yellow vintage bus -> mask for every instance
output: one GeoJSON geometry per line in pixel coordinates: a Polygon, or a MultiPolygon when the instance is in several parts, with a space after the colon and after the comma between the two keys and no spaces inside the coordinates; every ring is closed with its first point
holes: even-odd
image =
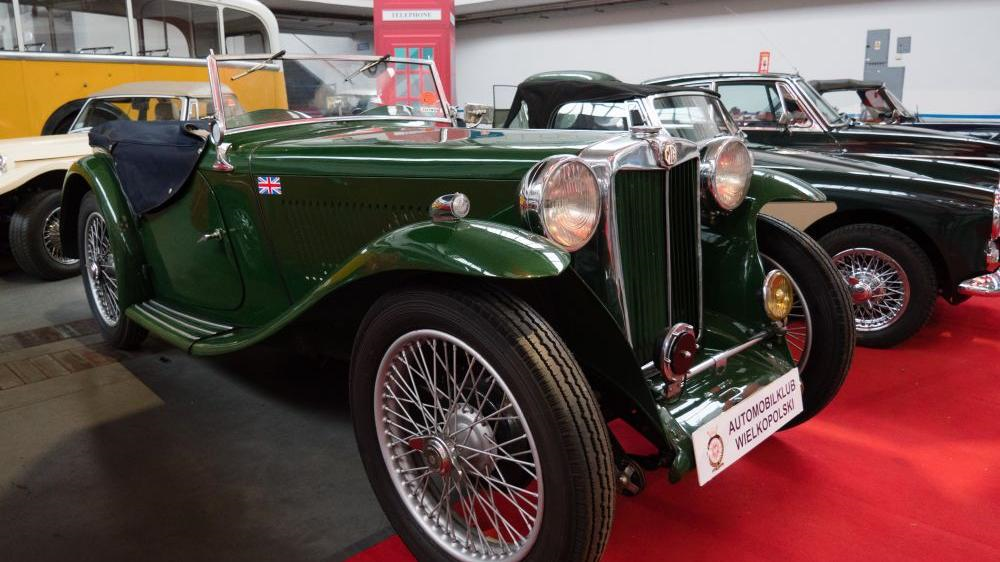
{"type": "MultiPolygon", "coordinates": [[[[0,91],[0,139],[66,132],[85,98],[99,91],[124,83],[150,81],[207,81],[205,57],[211,52],[219,54],[257,54],[280,50],[276,18],[264,5],[255,0],[0,0],[0,73],[5,84],[0,91]]],[[[234,91],[245,106],[274,106],[275,100],[255,100],[259,95],[274,96],[275,88],[260,90],[246,85],[234,91]]]]}

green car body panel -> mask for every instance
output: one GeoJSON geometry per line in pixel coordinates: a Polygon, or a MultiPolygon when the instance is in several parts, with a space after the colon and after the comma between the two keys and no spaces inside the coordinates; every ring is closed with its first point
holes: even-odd
{"type": "Polygon", "coordinates": [[[935,263],[941,292],[949,300],[958,296],[958,283],[986,274],[985,248],[990,236],[992,213],[996,188],[944,180],[881,164],[848,158],[753,144],[756,168],[783,172],[805,181],[822,191],[830,201],[836,203],[836,212],[821,218],[805,230],[817,237],[841,225],[860,222],[870,222],[900,229],[922,246],[935,263]]]}
{"type": "Polygon", "coordinates": [[[756,143],[830,154],[842,154],[868,161],[886,164],[944,180],[957,181],[996,188],[1000,179],[1000,142],[926,129],[894,125],[866,124],[854,122],[829,123],[816,104],[827,104],[818,93],[798,75],[778,73],[720,72],[691,74],[650,79],[643,83],[667,86],[701,86],[716,90],[725,85],[782,85],[811,119],[812,125],[808,128],[775,126],[771,127],[757,126],[743,128],[749,140],[756,143]],[[809,93],[820,98],[814,101],[809,93]]]}
{"type": "MultiPolygon", "coordinates": [[[[1000,184],[1000,143],[930,131],[880,125],[855,125],[819,131],[745,129],[754,158],[755,180],[751,185],[751,196],[761,188],[756,175],[766,172],[780,172],[819,189],[834,208],[808,223],[797,222],[786,216],[776,215],[818,238],[840,226],[867,222],[890,227],[905,233],[925,250],[935,266],[939,292],[951,302],[961,302],[960,283],[987,274],[986,250],[990,240],[992,216],[1000,184]]],[[[721,84],[784,84],[793,90],[802,80],[796,76],[780,74],[732,73],[706,73],[650,80],[646,84],[690,90],[706,96],[720,96],[715,90],[721,84]]]]}
{"type": "MultiPolygon", "coordinates": [[[[703,316],[698,361],[729,349],[760,333],[774,334],[765,342],[730,358],[723,372],[710,371],[689,384],[680,400],[665,401],[655,388],[663,381],[642,368],[654,358],[637,355],[626,334],[621,308],[609,296],[598,236],[572,255],[526,227],[516,207],[520,181],[537,162],[552,155],[576,155],[609,137],[595,132],[503,131],[345,121],[295,124],[232,132],[225,136],[233,172],[214,171],[215,148],[209,144],[184,192],[163,208],[135,220],[117,184],[110,155],[101,152],[83,159],[68,173],[64,189],[64,208],[75,210],[86,188],[94,191],[110,224],[117,255],[123,255],[123,306],[128,316],[157,335],[199,356],[232,352],[272,337],[347,289],[420,277],[494,283],[526,296],[566,340],[596,390],[616,406],[609,415],[628,419],[671,458],[670,475],[673,480],[693,467],[690,433],[734,402],[790,371],[794,365],[782,338],[764,312],[761,294],[764,272],[756,247],[755,217],[765,203],[774,199],[821,200],[823,195],[779,171],[754,174],[754,194],[732,213],[703,213],[701,227],[703,316]],[[470,215],[460,221],[436,223],[428,219],[428,207],[438,196],[464,192],[472,202],[470,215]],[[280,176],[281,196],[258,195],[256,176],[280,176]],[[200,240],[218,228],[224,234],[218,239],[200,240]]],[[[63,231],[75,249],[75,225],[68,221],[63,231]]]]}

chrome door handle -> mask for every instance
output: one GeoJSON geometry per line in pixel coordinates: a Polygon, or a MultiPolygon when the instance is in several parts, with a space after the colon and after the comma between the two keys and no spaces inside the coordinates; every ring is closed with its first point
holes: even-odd
{"type": "Polygon", "coordinates": [[[209,240],[221,240],[224,234],[224,229],[218,228],[213,231],[209,233],[201,235],[197,241],[197,243],[201,243],[205,242],[209,240]]]}

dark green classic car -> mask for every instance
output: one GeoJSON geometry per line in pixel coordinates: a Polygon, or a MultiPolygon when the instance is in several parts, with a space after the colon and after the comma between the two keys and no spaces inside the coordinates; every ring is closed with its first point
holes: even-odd
{"type": "Polygon", "coordinates": [[[821,97],[798,76],[777,74],[728,73],[695,75],[649,81],[662,86],[709,86],[717,90],[727,108],[726,131],[739,125],[752,142],[757,167],[784,171],[821,189],[836,207],[822,214],[801,213],[802,206],[771,205],[770,214],[786,219],[816,238],[830,253],[851,287],[860,344],[881,347],[895,345],[917,332],[929,318],[937,295],[956,305],[973,296],[1000,297],[1000,144],[984,140],[897,127],[831,123],[821,97]],[[770,99],[774,106],[766,112],[755,110],[757,98],[770,99]]]}
{"type": "MultiPolygon", "coordinates": [[[[791,278],[797,296],[785,338],[806,387],[813,381],[843,380],[850,366],[855,340],[851,302],[841,277],[821,247],[804,233],[773,216],[773,209],[791,208],[801,212],[785,217],[796,221],[802,215],[821,216],[837,206],[811,185],[784,171],[763,166],[756,162],[756,151],[749,152],[755,159],[747,197],[768,200],[757,220],[758,246],[767,269],[780,269],[791,278]]],[[[736,128],[731,126],[717,96],[705,90],[689,87],[678,88],[624,83],[610,76],[586,71],[551,71],[533,75],[518,85],[505,121],[496,125],[504,129],[592,130],[612,135],[638,127],[661,128],[671,136],[695,142],[701,147],[703,161],[714,162],[730,143],[743,143],[736,128]]]]}
{"type": "Polygon", "coordinates": [[[801,382],[784,338],[795,293],[786,274],[764,269],[756,244],[756,216],[770,198],[803,196],[795,184],[752,199],[745,196],[752,168],[742,142],[729,143],[724,154],[702,162],[696,143],[644,128],[624,133],[476,130],[456,127],[433,66],[424,60],[313,55],[270,60],[209,57],[213,93],[235,80],[256,81],[259,104],[240,97],[245,113],[202,122],[107,125],[91,132],[95,153],[78,161],[66,176],[62,201],[64,242],[81,258],[86,293],[106,339],[121,347],[137,346],[150,332],[199,356],[232,352],[263,341],[290,342],[350,359],[350,402],[361,456],[378,499],[403,540],[420,560],[597,560],[611,528],[616,490],[636,494],[645,482],[639,461],[626,455],[606,425],[619,418],[641,432],[659,451],[644,466],[665,466],[672,481],[693,469],[704,484],[777,430],[809,419],[835,396],[842,380],[801,382]],[[295,71],[295,94],[274,78],[295,71]]]}
{"type": "Polygon", "coordinates": [[[777,73],[768,74],[729,72],[692,74],[652,79],[644,82],[650,84],[700,86],[717,91],[738,125],[751,141],[769,145],[823,153],[846,154],[852,157],[885,164],[941,179],[994,187],[1000,182],[1000,142],[931,130],[895,125],[862,123],[844,116],[805,80],[797,75],[777,73]]]}
{"type": "Polygon", "coordinates": [[[833,79],[831,80],[812,80],[808,83],[833,105],[842,110],[858,109],[857,113],[848,114],[865,123],[896,125],[954,133],[1000,142],[1000,123],[994,120],[927,118],[909,111],[898,97],[880,81],[866,81],[850,79],[833,79]]]}

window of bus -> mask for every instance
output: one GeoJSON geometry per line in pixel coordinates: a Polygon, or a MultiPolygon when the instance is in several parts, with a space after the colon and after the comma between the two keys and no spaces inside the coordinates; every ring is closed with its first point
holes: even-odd
{"type": "Polygon", "coordinates": [[[20,0],[19,7],[25,51],[85,54],[108,54],[121,55],[130,54],[130,45],[126,1],[122,0],[20,0]]]}
{"type": "Polygon", "coordinates": [[[226,50],[227,54],[259,54],[269,52],[266,29],[262,21],[255,15],[235,9],[225,8],[223,14],[226,50]]]}
{"type": "Polygon", "coordinates": [[[0,0],[0,51],[16,51],[18,48],[15,31],[14,13],[12,0],[0,0]]]}
{"type": "Polygon", "coordinates": [[[220,53],[218,38],[218,13],[215,7],[168,0],[133,0],[133,13],[136,20],[140,56],[149,56],[183,58],[203,58],[208,56],[210,49],[220,53]]]}

